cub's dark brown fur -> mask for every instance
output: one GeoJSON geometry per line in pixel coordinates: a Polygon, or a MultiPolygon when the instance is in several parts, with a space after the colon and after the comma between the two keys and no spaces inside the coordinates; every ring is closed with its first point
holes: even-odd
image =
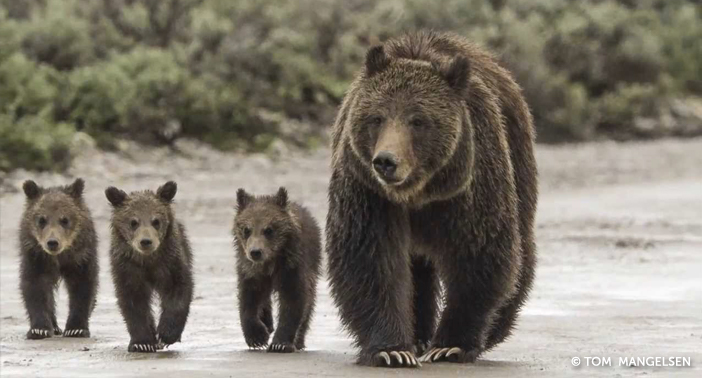
{"type": "Polygon", "coordinates": [[[188,316],[194,288],[191,248],[183,225],[176,220],[171,204],[177,190],[176,183],[171,181],[158,188],[157,192],[147,191],[127,193],[114,187],[108,188],[105,193],[113,208],[111,224],[111,242],[110,253],[112,273],[118,303],[131,338],[128,348],[129,352],[154,352],[161,347],[180,341],[188,316]],[[155,325],[151,307],[152,295],[154,291],[160,296],[161,312],[159,323],[155,325]]]}
{"type": "Polygon", "coordinates": [[[334,126],[332,166],[326,235],[331,292],[346,327],[353,334],[360,349],[359,363],[386,366],[417,366],[414,353],[424,353],[420,361],[442,361],[469,362],[508,337],[531,287],[536,263],[533,224],[537,200],[537,170],[533,153],[534,129],[531,115],[519,87],[492,56],[457,35],[423,32],[406,35],[369,50],[365,66],[346,95],[334,126]],[[439,279],[443,282],[445,307],[438,308],[439,279]]]}
{"type": "Polygon", "coordinates": [[[287,192],[283,187],[275,195],[254,197],[240,188],[237,193],[237,212],[234,222],[234,233],[237,262],[240,320],[247,345],[252,348],[260,348],[268,345],[269,337],[274,330],[272,314],[271,295],[274,290],[278,293],[279,305],[277,330],[268,348],[268,352],[291,353],[305,348],[305,337],[308,330],[315,306],[317,281],[320,273],[321,245],[320,229],[308,210],[293,202],[289,202],[287,192]]]}
{"type": "Polygon", "coordinates": [[[39,339],[62,334],[57,322],[54,296],[60,277],[64,279],[69,297],[69,314],[63,335],[67,337],[90,337],[89,319],[95,306],[98,287],[98,274],[97,237],[90,212],[83,200],[84,180],[78,179],[70,185],[62,187],[41,188],[33,181],[26,181],[23,186],[27,199],[25,210],[20,224],[20,286],[22,297],[30,320],[30,329],[26,335],[28,339],[39,339]]]}

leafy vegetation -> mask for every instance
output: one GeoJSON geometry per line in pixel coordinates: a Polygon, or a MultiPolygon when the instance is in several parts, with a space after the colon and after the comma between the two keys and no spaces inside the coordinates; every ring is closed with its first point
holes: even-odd
{"type": "Polygon", "coordinates": [[[116,138],[131,138],[144,143],[169,143],[181,136],[196,138],[224,149],[264,149],[279,136],[305,147],[319,142],[318,133],[329,125],[345,90],[362,61],[368,47],[404,31],[426,28],[455,31],[491,49],[515,74],[533,110],[541,141],[552,142],[585,140],[605,137],[621,139],[698,134],[702,128],[689,126],[701,119],[688,116],[699,113],[702,87],[702,7],[697,0],[436,0],[382,1],[286,0],[0,0],[0,168],[62,169],[69,163],[71,134],[81,130],[96,139],[101,147],[109,148],[116,138]],[[289,121],[312,128],[287,130],[289,121]]]}

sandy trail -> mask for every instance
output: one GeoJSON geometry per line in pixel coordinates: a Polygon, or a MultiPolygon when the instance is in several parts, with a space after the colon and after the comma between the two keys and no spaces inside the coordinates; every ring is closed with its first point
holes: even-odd
{"type": "MultiPolygon", "coordinates": [[[[134,148],[119,156],[88,151],[69,173],[87,179],[86,195],[100,234],[101,290],[91,324],[92,339],[53,338],[37,342],[23,339],[28,326],[18,290],[17,228],[24,200],[22,192],[4,193],[0,201],[0,374],[4,377],[138,377],[157,376],[179,377],[310,376],[522,376],[640,376],[658,373],[662,376],[702,376],[702,140],[624,144],[604,143],[556,147],[539,146],[537,153],[541,174],[541,193],[537,223],[537,237],[540,260],[535,288],[512,338],[471,365],[433,364],[414,371],[363,368],[354,364],[355,351],[341,329],[324,280],[320,286],[317,312],[308,340],[309,351],[286,356],[247,351],[239,326],[235,290],[234,259],[230,232],[236,188],[243,186],[254,193],[272,191],[282,184],[288,187],[292,198],[306,204],[321,223],[325,219],[329,153],[326,149],[274,163],[260,156],[245,157],[220,154],[185,142],[180,155],[163,150],[144,151],[134,148]],[[195,252],[196,295],[182,341],[167,351],[148,355],[126,353],[128,336],[115,302],[107,258],[109,207],[102,190],[109,184],[126,189],[155,188],[168,179],[178,180],[177,213],[187,226],[195,252]],[[618,366],[618,357],[691,357],[692,368],[618,366]],[[585,357],[611,357],[612,367],[586,366],[585,357]],[[581,367],[573,368],[570,358],[581,357],[581,367]]],[[[5,188],[19,188],[23,179],[32,178],[44,185],[63,183],[70,179],[56,175],[16,172],[6,178],[5,188]]],[[[67,312],[67,295],[61,287],[58,304],[59,323],[63,325],[67,312]]]]}

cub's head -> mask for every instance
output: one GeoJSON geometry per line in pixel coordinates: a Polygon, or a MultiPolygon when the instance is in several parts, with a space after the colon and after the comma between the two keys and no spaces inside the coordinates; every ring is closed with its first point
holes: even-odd
{"type": "Polygon", "coordinates": [[[387,193],[391,199],[402,202],[421,191],[434,174],[447,164],[456,151],[466,119],[465,93],[467,89],[470,70],[468,60],[461,55],[438,64],[426,61],[393,57],[386,53],[382,45],[369,50],[366,57],[365,69],[358,82],[356,97],[349,116],[350,125],[348,129],[352,150],[365,168],[387,193]]]}
{"type": "Polygon", "coordinates": [[[89,214],[83,203],[82,195],[84,188],[84,181],[79,178],[70,185],[61,187],[42,188],[33,181],[29,180],[24,182],[23,189],[27,199],[23,222],[28,231],[45,252],[51,255],[57,255],[70,248],[80,232],[81,228],[89,214]]]}
{"type": "Polygon", "coordinates": [[[254,196],[241,189],[237,190],[237,212],[235,218],[233,231],[241,258],[245,258],[255,264],[262,264],[275,258],[279,254],[291,237],[297,233],[298,226],[289,210],[288,195],[286,189],[281,187],[275,195],[254,196]]]}
{"type": "Polygon", "coordinates": [[[115,187],[108,187],[105,192],[107,198],[113,207],[112,226],[114,232],[129,243],[133,249],[139,253],[148,255],[158,250],[161,244],[170,231],[174,220],[171,204],[177,190],[176,182],[170,181],[158,188],[155,193],[149,190],[137,192],[127,193],[115,187]]]}

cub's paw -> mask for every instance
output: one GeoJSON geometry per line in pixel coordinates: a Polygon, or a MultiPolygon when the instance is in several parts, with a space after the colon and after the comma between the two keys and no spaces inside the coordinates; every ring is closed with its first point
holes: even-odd
{"type": "Polygon", "coordinates": [[[130,352],[145,353],[154,353],[158,350],[158,346],[157,344],[145,343],[130,343],[128,347],[128,351],[130,352]]]}
{"type": "Polygon", "coordinates": [[[86,338],[90,337],[90,333],[88,329],[66,329],[63,334],[64,337],[81,338],[86,338]]]}
{"type": "Polygon", "coordinates": [[[181,341],[181,334],[174,332],[162,331],[157,334],[156,337],[160,349],[181,341]]]}
{"type": "Polygon", "coordinates": [[[62,335],[63,333],[63,331],[57,326],[55,326],[54,329],[54,335],[59,336],[57,335],[62,335]]]}
{"type": "Polygon", "coordinates": [[[26,337],[27,339],[32,340],[37,340],[51,337],[53,332],[53,331],[49,329],[33,328],[27,332],[26,337]]]}
{"type": "Polygon", "coordinates": [[[470,363],[475,362],[481,351],[475,350],[465,351],[461,348],[457,347],[433,347],[427,351],[424,355],[418,359],[422,362],[441,362],[445,361],[459,363],[470,363]]]}
{"type": "Polygon", "coordinates": [[[268,347],[267,352],[272,353],[293,353],[297,351],[297,348],[293,345],[289,343],[273,343],[268,347]]]}
{"type": "Polygon", "coordinates": [[[245,341],[249,348],[254,349],[262,349],[267,346],[270,335],[266,326],[262,322],[256,321],[257,322],[252,322],[245,325],[243,331],[245,337],[245,341]]]}
{"type": "Polygon", "coordinates": [[[421,366],[421,364],[415,356],[414,352],[407,350],[388,350],[386,351],[381,351],[375,354],[372,359],[371,366],[381,367],[402,368],[416,368],[421,366]]]}

